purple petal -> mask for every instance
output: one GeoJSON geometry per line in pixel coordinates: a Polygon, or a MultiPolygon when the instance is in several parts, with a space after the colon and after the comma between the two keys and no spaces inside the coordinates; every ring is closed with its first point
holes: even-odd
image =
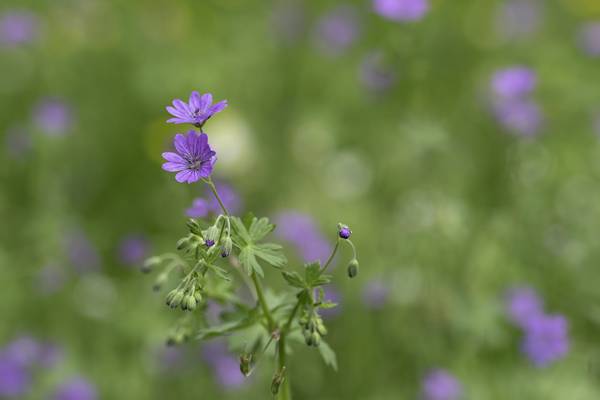
{"type": "Polygon", "coordinates": [[[187,135],[187,147],[189,155],[193,158],[198,158],[200,154],[201,148],[201,144],[200,146],[201,139],[199,139],[199,135],[194,130],[190,130],[187,135]]]}
{"type": "Polygon", "coordinates": [[[182,134],[176,134],[175,138],[174,139],[174,145],[176,149],[177,152],[184,156],[189,154],[186,137],[182,134]]]}
{"type": "Polygon", "coordinates": [[[184,183],[185,182],[189,179],[191,172],[189,169],[187,169],[177,173],[175,177],[176,181],[180,183],[184,183]]]}
{"type": "Polygon", "coordinates": [[[201,104],[200,111],[203,113],[205,113],[211,105],[213,100],[212,94],[209,93],[205,93],[207,94],[202,95],[200,101],[200,106],[201,104]]]}
{"type": "Polygon", "coordinates": [[[183,112],[171,106],[167,106],[166,109],[170,114],[176,117],[184,118],[188,117],[183,112]]]}
{"type": "Polygon", "coordinates": [[[174,163],[178,163],[185,164],[186,162],[187,161],[178,154],[171,152],[164,152],[163,154],[162,152],[162,157],[166,160],[174,163]]]}
{"type": "Polygon", "coordinates": [[[191,110],[193,110],[200,109],[201,105],[201,100],[200,95],[197,91],[193,91],[190,96],[189,101],[189,106],[191,110]]]}
{"type": "Polygon", "coordinates": [[[175,107],[178,110],[186,115],[189,114],[189,108],[187,104],[181,100],[179,99],[174,99],[172,103],[175,107]]]}
{"type": "Polygon", "coordinates": [[[190,184],[197,181],[201,178],[201,173],[197,170],[192,170],[191,169],[190,174],[186,182],[190,184]]]}
{"type": "Polygon", "coordinates": [[[170,162],[166,162],[168,163],[163,163],[162,168],[164,170],[170,172],[176,172],[181,171],[187,168],[188,168],[187,164],[178,163],[170,162]]]}
{"type": "Polygon", "coordinates": [[[201,167],[199,171],[199,175],[203,178],[208,178],[212,172],[214,163],[204,163],[201,167]]]}
{"type": "Polygon", "coordinates": [[[227,100],[222,100],[224,101],[221,101],[212,106],[209,111],[210,114],[215,114],[221,111],[226,108],[228,104],[227,100]]]}

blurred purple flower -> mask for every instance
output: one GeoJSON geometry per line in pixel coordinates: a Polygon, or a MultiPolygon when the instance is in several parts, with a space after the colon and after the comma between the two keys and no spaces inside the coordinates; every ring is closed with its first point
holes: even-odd
{"type": "Polygon", "coordinates": [[[100,266],[100,256],[92,243],[83,231],[80,230],[69,233],[66,238],[66,247],[69,261],[74,268],[78,273],[86,273],[98,270],[100,266]]]}
{"type": "Polygon", "coordinates": [[[0,16],[0,44],[12,47],[28,43],[33,41],[37,35],[38,23],[36,16],[32,12],[21,10],[14,10],[5,13],[0,16]]]}
{"type": "Polygon", "coordinates": [[[368,89],[375,92],[381,92],[390,88],[396,82],[396,76],[393,70],[389,66],[385,64],[383,54],[378,50],[367,55],[363,60],[360,67],[360,79],[363,85],[368,89]]]}
{"type": "Polygon", "coordinates": [[[169,123],[184,124],[188,123],[200,128],[205,122],[215,114],[220,112],[228,105],[227,100],[224,100],[212,105],[213,99],[212,94],[208,93],[201,95],[196,91],[193,91],[190,96],[188,104],[179,99],[175,99],[172,103],[174,107],[168,106],[166,107],[167,111],[174,117],[166,121],[169,123]]]}
{"type": "Polygon", "coordinates": [[[175,178],[178,183],[192,183],[204,178],[209,178],[216,160],[216,153],[210,148],[207,135],[203,133],[199,134],[195,130],[190,130],[187,135],[181,134],[177,134],[174,139],[174,145],[177,153],[171,152],[165,152],[161,155],[167,162],[162,165],[163,170],[170,172],[177,172],[175,178]]]}
{"type": "Polygon", "coordinates": [[[134,266],[142,262],[150,252],[150,244],[145,236],[138,234],[130,234],[121,239],[119,247],[119,258],[121,263],[134,266]]]}
{"type": "Polygon", "coordinates": [[[44,133],[50,136],[57,136],[65,134],[71,127],[73,120],[72,111],[69,105],[60,99],[54,98],[47,98],[40,101],[34,109],[33,118],[39,129],[44,133]]]}
{"type": "Polygon", "coordinates": [[[365,286],[363,290],[362,296],[364,304],[368,307],[372,309],[379,309],[385,306],[389,300],[390,289],[384,280],[380,279],[375,279],[368,282],[365,286]]]}
{"type": "Polygon", "coordinates": [[[491,83],[492,89],[495,95],[502,99],[516,99],[530,94],[536,88],[537,78],[535,72],[528,68],[520,66],[515,66],[496,71],[492,78],[491,83]]]}
{"type": "Polygon", "coordinates": [[[11,360],[15,363],[22,367],[27,368],[31,367],[38,362],[42,347],[37,341],[28,335],[24,335],[14,340],[5,346],[5,348],[1,351],[3,356],[11,360]]]}
{"type": "Polygon", "coordinates": [[[59,386],[53,398],[55,400],[96,400],[98,397],[95,387],[87,380],[81,377],[75,377],[77,378],[72,378],[59,386]]]}
{"type": "Polygon", "coordinates": [[[306,25],[306,13],[301,1],[290,0],[278,4],[274,10],[271,18],[273,28],[275,32],[275,37],[283,40],[288,43],[293,43],[299,40],[305,31],[306,25]]]}
{"type": "Polygon", "coordinates": [[[186,215],[192,218],[202,218],[207,216],[209,212],[209,205],[207,201],[203,198],[197,198],[192,201],[192,206],[186,210],[186,215]]]}
{"type": "Polygon", "coordinates": [[[310,262],[319,260],[322,264],[327,260],[331,251],[331,248],[329,243],[319,230],[313,218],[306,214],[295,211],[287,211],[279,214],[274,218],[277,225],[275,232],[278,237],[293,244],[305,262],[310,262]]]}
{"type": "Polygon", "coordinates": [[[590,22],[582,26],[579,32],[578,40],[580,46],[584,52],[593,57],[600,57],[600,22],[590,22]]]}
{"type": "Polygon", "coordinates": [[[539,28],[541,20],[541,6],[538,0],[511,0],[501,4],[498,11],[496,21],[497,30],[504,39],[513,39],[526,37],[536,32],[539,28]]]}
{"type": "Polygon", "coordinates": [[[331,55],[339,55],[350,47],[357,39],[360,30],[358,14],[357,10],[352,6],[346,5],[342,5],[329,12],[320,19],[317,26],[317,35],[318,45],[324,53],[331,55]]]}
{"type": "Polygon", "coordinates": [[[438,369],[432,371],[425,376],[422,383],[422,389],[424,400],[456,400],[462,397],[462,386],[456,378],[445,370],[438,369]]]}
{"type": "Polygon", "coordinates": [[[26,368],[10,357],[10,356],[0,353],[0,397],[15,397],[24,395],[29,390],[31,383],[31,378],[26,368]]]}
{"type": "Polygon", "coordinates": [[[375,12],[381,16],[388,19],[401,22],[417,21],[422,19],[429,10],[429,4],[428,0],[372,0],[373,6],[375,12]]]}
{"type": "Polygon", "coordinates": [[[535,136],[539,131],[543,121],[543,116],[540,108],[534,101],[528,100],[512,100],[498,103],[495,107],[495,114],[498,121],[508,130],[512,133],[523,136],[535,136]]]}
{"type": "Polygon", "coordinates": [[[239,363],[237,359],[231,356],[224,341],[220,340],[213,340],[203,344],[202,349],[203,358],[213,369],[217,381],[224,389],[234,389],[244,384],[245,382],[245,378],[241,372],[239,363]]]}
{"type": "Polygon", "coordinates": [[[337,306],[332,308],[319,310],[320,315],[325,319],[331,319],[336,317],[340,314],[342,310],[341,305],[342,298],[340,293],[334,286],[329,285],[323,286],[324,294],[324,301],[332,302],[337,304],[337,306]]]}
{"type": "Polygon", "coordinates": [[[37,274],[36,285],[39,291],[44,294],[50,294],[54,293],[58,291],[63,287],[66,280],[65,271],[61,268],[53,264],[47,264],[40,269],[37,274]]]}
{"type": "Polygon", "coordinates": [[[5,138],[5,142],[6,148],[11,157],[17,159],[22,157],[30,150],[32,146],[32,142],[31,137],[28,132],[23,129],[19,127],[14,127],[7,130],[5,138]]]}
{"type": "Polygon", "coordinates": [[[527,323],[525,333],[525,337],[522,344],[522,350],[537,367],[544,367],[559,359],[563,358],[568,352],[569,348],[568,324],[563,315],[546,315],[540,314],[530,319],[527,323]]]}
{"type": "Polygon", "coordinates": [[[59,346],[55,344],[49,343],[43,343],[40,347],[37,362],[39,365],[45,368],[51,368],[58,364],[62,360],[64,356],[63,349],[59,346]]]}
{"type": "Polygon", "coordinates": [[[180,368],[183,366],[185,359],[185,351],[183,347],[179,346],[167,346],[163,345],[157,349],[156,354],[156,358],[157,364],[160,369],[163,373],[168,373],[180,368]]]}
{"type": "Polygon", "coordinates": [[[536,317],[543,314],[543,302],[534,289],[527,287],[517,287],[509,290],[506,295],[506,311],[512,321],[518,326],[524,329],[531,320],[536,317]]]}

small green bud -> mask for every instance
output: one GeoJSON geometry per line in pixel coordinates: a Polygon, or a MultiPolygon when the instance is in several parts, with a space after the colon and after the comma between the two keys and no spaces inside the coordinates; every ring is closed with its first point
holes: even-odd
{"type": "Polygon", "coordinates": [[[317,347],[320,345],[321,337],[318,332],[316,332],[316,331],[312,333],[312,345],[316,347],[317,347]]]}
{"type": "Polygon", "coordinates": [[[184,293],[182,291],[178,290],[177,289],[176,295],[175,293],[169,304],[170,308],[174,308],[178,307],[181,303],[184,297],[184,293]]]}
{"type": "Polygon", "coordinates": [[[162,261],[161,257],[156,256],[154,256],[147,259],[146,259],[141,268],[141,272],[146,273],[147,273],[151,272],[153,268],[157,267],[162,261]]]}
{"type": "Polygon", "coordinates": [[[168,274],[166,272],[162,272],[162,273],[158,275],[153,285],[153,290],[156,291],[160,291],[163,285],[167,282],[168,278],[168,274]]]}
{"type": "Polygon", "coordinates": [[[313,340],[311,332],[307,330],[305,330],[303,334],[304,334],[305,342],[308,346],[312,346],[313,344],[313,340]]]}
{"type": "Polygon", "coordinates": [[[243,375],[247,377],[251,374],[252,370],[253,358],[253,354],[242,354],[240,357],[240,370],[243,375]]]}
{"type": "Polygon", "coordinates": [[[190,243],[190,238],[188,237],[186,237],[179,240],[176,245],[177,250],[183,250],[188,248],[190,243]]]}
{"type": "Polygon", "coordinates": [[[318,333],[322,336],[326,336],[328,332],[325,326],[322,321],[319,321],[316,326],[317,329],[316,329],[318,333]]]}
{"type": "Polygon", "coordinates": [[[201,228],[198,222],[194,219],[188,219],[188,220],[186,223],[187,227],[189,228],[190,232],[196,235],[199,235],[201,232],[201,228]]]}
{"type": "Polygon", "coordinates": [[[279,392],[279,390],[282,384],[285,380],[285,374],[286,368],[284,365],[280,371],[276,371],[273,377],[271,385],[271,391],[274,396],[276,396],[279,392]]]}
{"type": "Polygon", "coordinates": [[[185,305],[185,309],[192,311],[196,309],[197,304],[196,297],[195,299],[194,295],[187,295],[184,300],[185,305]]]}
{"type": "Polygon", "coordinates": [[[178,290],[176,289],[174,289],[168,293],[165,300],[167,306],[171,306],[170,305],[173,299],[178,292],[178,290]]]}
{"type": "Polygon", "coordinates": [[[359,271],[359,265],[358,260],[354,258],[355,259],[352,259],[348,265],[347,270],[348,276],[351,278],[353,278],[357,276],[359,271]]]}
{"type": "Polygon", "coordinates": [[[233,244],[232,240],[230,236],[227,236],[223,241],[221,255],[223,258],[228,257],[231,253],[233,248],[233,244]]]}
{"type": "Polygon", "coordinates": [[[195,298],[197,303],[200,303],[202,301],[202,297],[203,298],[200,290],[196,290],[194,293],[194,298],[195,298]]]}
{"type": "Polygon", "coordinates": [[[219,230],[217,226],[216,225],[212,225],[206,230],[205,241],[209,241],[216,242],[219,236],[219,230]]]}

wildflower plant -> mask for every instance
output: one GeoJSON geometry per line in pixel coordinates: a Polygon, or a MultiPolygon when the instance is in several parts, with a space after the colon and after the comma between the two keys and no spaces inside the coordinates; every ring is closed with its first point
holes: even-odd
{"type": "Polygon", "coordinates": [[[212,105],[212,95],[193,92],[188,103],[176,99],[166,110],[174,116],[167,122],[188,123],[200,131],[193,129],[184,134],[177,134],[174,139],[175,152],[165,152],[163,170],[174,172],[177,183],[198,183],[206,184],[221,209],[210,219],[189,219],[187,223],[188,233],[177,242],[177,252],[151,257],[144,264],[143,271],[156,274],[154,289],[166,293],[165,302],[172,311],[183,313],[168,336],[167,343],[173,345],[180,344],[194,338],[202,340],[244,334],[245,346],[240,355],[240,373],[249,377],[262,358],[272,354],[276,360],[271,385],[272,395],[280,399],[290,399],[289,367],[290,341],[296,341],[318,350],[327,365],[337,369],[336,355],[325,340],[327,330],[320,311],[336,307],[335,303],[325,300],[324,286],[332,282],[333,276],[327,272],[340,246],[349,246],[353,255],[348,265],[347,274],[351,279],[357,275],[359,266],[354,245],[350,240],[351,230],[347,225],[339,224],[335,232],[336,242],[323,266],[320,261],[306,263],[299,272],[290,267],[280,245],[268,241],[268,236],[276,227],[265,217],[257,217],[250,213],[242,217],[230,214],[211,177],[217,158],[216,152],[210,147],[208,134],[202,130],[208,119],[226,107],[226,100],[212,105]],[[264,287],[265,274],[279,274],[288,289],[279,294],[264,287]],[[220,304],[226,312],[221,313],[218,323],[210,323],[206,315],[209,304],[220,304]],[[241,286],[245,286],[253,296],[253,302],[248,305],[240,294],[241,286]]]}

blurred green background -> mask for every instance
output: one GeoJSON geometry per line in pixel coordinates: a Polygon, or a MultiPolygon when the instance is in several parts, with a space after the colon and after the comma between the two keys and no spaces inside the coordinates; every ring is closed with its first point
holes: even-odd
{"type": "MultiPolygon", "coordinates": [[[[161,152],[169,148],[173,135],[189,128],[167,124],[165,106],[197,89],[229,101],[229,107],[207,123],[205,130],[219,156],[214,176],[237,190],[246,210],[273,217],[288,209],[310,215],[331,244],[339,220],[351,225],[361,261],[361,275],[353,280],[346,279],[343,264],[335,270],[340,309],[328,321],[328,341],[337,352],[340,367],[337,373],[322,365],[317,352],[297,346],[289,372],[295,399],[420,399],[426,373],[439,367],[456,377],[468,399],[600,399],[600,290],[600,244],[600,142],[599,59],[586,25],[600,18],[600,5],[596,0],[506,1],[431,0],[429,10],[417,21],[396,21],[374,12],[370,1],[116,0],[2,0],[0,18],[16,11],[33,19],[33,35],[0,45],[0,222],[0,347],[26,336],[60,349],[52,367],[29,370],[27,390],[8,398],[49,399],[65,381],[81,376],[101,399],[266,399],[272,370],[266,361],[247,382],[219,380],[225,372],[209,362],[200,342],[165,350],[164,339],[175,318],[136,267],[144,255],[171,250],[185,231],[185,210],[205,191],[201,184],[181,185],[161,169],[161,152]],[[534,287],[548,312],[562,314],[568,322],[569,352],[549,365],[539,369],[519,350],[523,334],[505,314],[505,292],[513,286],[534,287]],[[497,71],[519,64],[535,73],[537,85],[528,95],[540,110],[534,129],[519,133],[520,113],[515,128],[494,113],[490,82],[497,71]],[[128,239],[138,246],[132,261],[122,254],[128,239]],[[373,305],[368,294],[379,283],[380,301],[373,305]],[[516,12],[506,8],[516,3],[527,4],[516,12]]],[[[267,281],[276,288],[284,288],[280,275],[268,270],[267,281]]],[[[303,256],[291,248],[286,252],[293,265],[301,265],[303,256]]],[[[0,363],[0,385],[12,380],[0,363]]]]}

